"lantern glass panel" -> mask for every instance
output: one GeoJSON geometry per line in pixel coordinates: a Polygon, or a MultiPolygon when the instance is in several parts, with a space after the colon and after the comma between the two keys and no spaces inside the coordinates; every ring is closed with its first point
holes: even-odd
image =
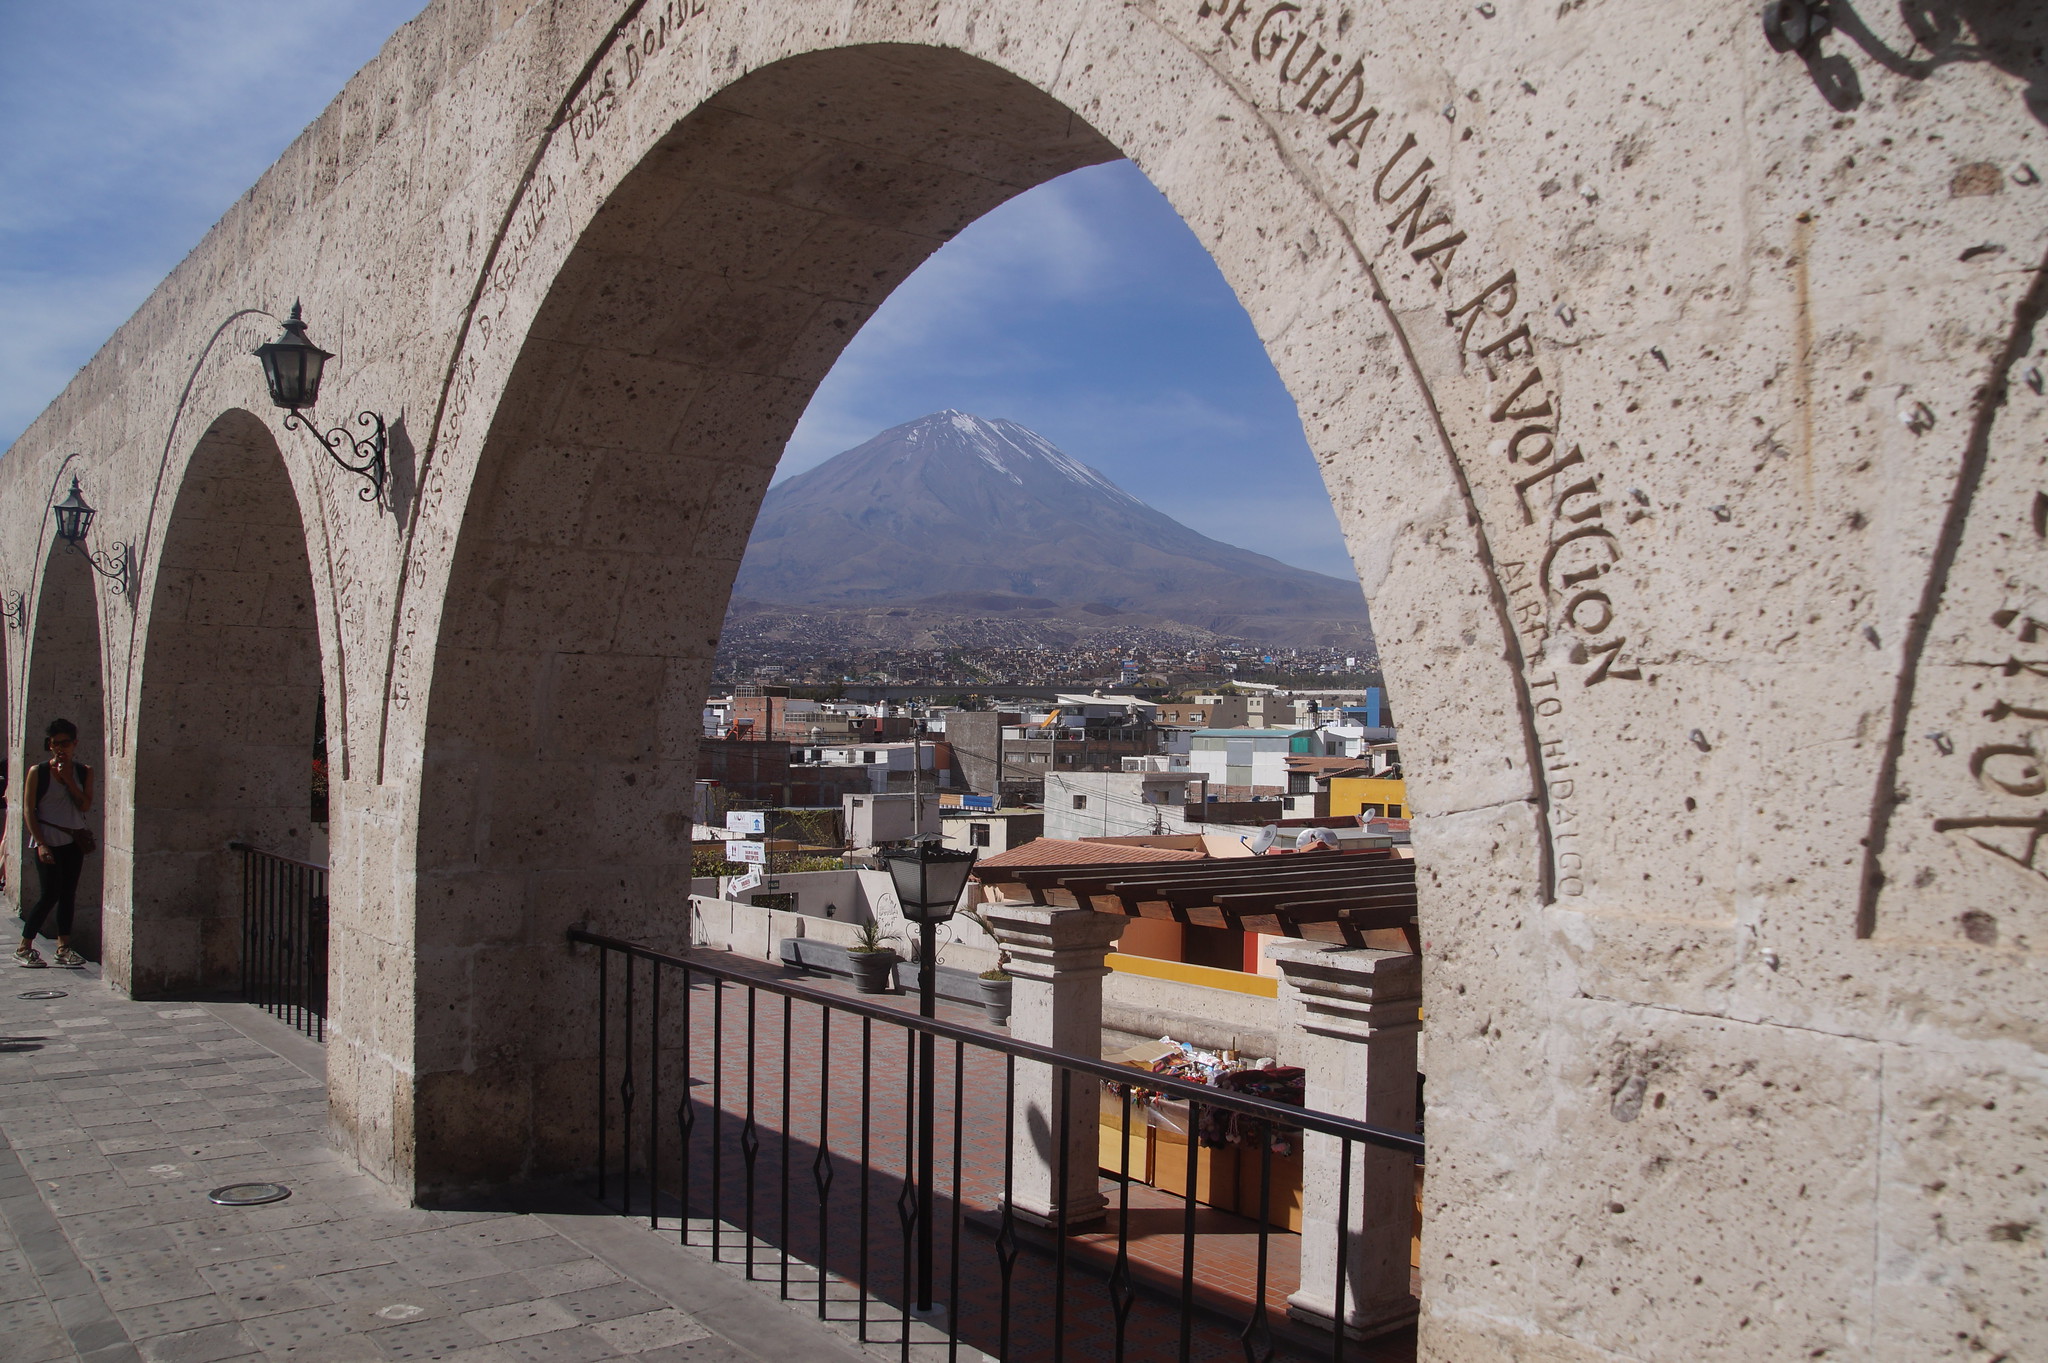
{"type": "Polygon", "coordinates": [[[904,918],[914,922],[941,922],[952,917],[978,854],[921,844],[909,850],[884,853],[904,918]]]}
{"type": "Polygon", "coordinates": [[[284,326],[284,332],[277,340],[259,347],[256,353],[263,367],[271,398],[275,406],[294,410],[316,404],[325,361],[331,355],[310,342],[296,305],[284,326]]]}
{"type": "Polygon", "coordinates": [[[83,498],[77,478],[73,477],[67,497],[53,508],[59,538],[68,543],[77,544],[83,541],[87,534],[95,511],[83,498]]]}

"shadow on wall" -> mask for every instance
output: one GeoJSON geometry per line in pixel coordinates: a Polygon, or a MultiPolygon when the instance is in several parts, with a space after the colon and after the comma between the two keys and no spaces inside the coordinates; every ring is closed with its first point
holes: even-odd
{"type": "MultiPolygon", "coordinates": [[[[1800,53],[1815,85],[1830,106],[1843,112],[1859,107],[1866,99],[1856,64],[1843,48],[1842,39],[1860,49],[1878,67],[1909,80],[1923,82],[1945,66],[1986,63],[2026,83],[2022,101],[2034,119],[2048,125],[2048,6],[2004,0],[1899,0],[1898,16],[1915,43],[1913,52],[1899,52],[1872,30],[1849,0],[1834,0],[1825,11],[1833,27],[1800,53]]],[[[1821,8],[1812,0],[1792,0],[1806,12],[1821,8]]]]}
{"type": "MultiPolygon", "coordinates": [[[[35,615],[22,734],[22,780],[8,806],[8,840],[21,908],[35,902],[41,885],[27,841],[20,807],[27,769],[48,757],[43,740],[48,721],[61,715],[78,725],[77,760],[94,769],[95,807],[89,818],[95,832],[103,831],[107,775],[104,752],[99,609],[100,583],[85,555],[54,544],[48,554],[35,615]]],[[[76,891],[72,946],[89,959],[101,960],[102,853],[86,857],[76,891]]]]}

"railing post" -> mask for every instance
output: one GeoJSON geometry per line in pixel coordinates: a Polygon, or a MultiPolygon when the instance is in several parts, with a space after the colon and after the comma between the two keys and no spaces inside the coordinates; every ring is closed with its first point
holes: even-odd
{"type": "MultiPolygon", "coordinates": [[[[1130,920],[1122,916],[992,901],[982,909],[1010,957],[1008,969],[1014,979],[1009,1030],[1013,1039],[1089,1058],[1101,1055],[1102,982],[1108,971],[1103,958],[1130,920]]],[[[1093,1077],[1076,1074],[1066,1084],[1064,1105],[1057,1076],[1044,1064],[1024,1062],[1017,1065],[1016,1118],[1010,1135],[1016,1164],[1012,1207],[1020,1217],[1049,1226],[1063,1223],[1071,1233],[1101,1219],[1108,1203],[1099,1190],[1097,1159],[1100,1083],[1093,1077]],[[1072,1157],[1061,1161],[1063,1147],[1072,1157]]]]}
{"type": "MultiPolygon", "coordinates": [[[[1305,1106],[1402,1133],[1415,1129],[1417,1042],[1420,1028],[1420,964],[1413,954],[1329,947],[1304,941],[1269,945],[1266,954],[1280,966],[1281,1024],[1296,1031],[1295,1056],[1306,1072],[1305,1106]]],[[[1305,1137],[1300,1289],[1289,1297],[1289,1316],[1323,1330],[1332,1329],[1341,1268],[1344,1324],[1350,1336],[1362,1338],[1390,1331],[1415,1318],[1418,1306],[1410,1291],[1410,1243],[1413,1211],[1414,1159],[1411,1153],[1353,1142],[1347,1180],[1341,1139],[1311,1132],[1305,1137]]]]}

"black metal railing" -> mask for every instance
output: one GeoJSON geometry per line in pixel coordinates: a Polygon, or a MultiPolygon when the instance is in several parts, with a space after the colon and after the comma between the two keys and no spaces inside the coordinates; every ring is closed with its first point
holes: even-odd
{"type": "Polygon", "coordinates": [[[570,941],[597,949],[591,1163],[601,1201],[697,1247],[860,1339],[909,1358],[1006,1360],[1381,1359],[1412,1355],[1412,1342],[1375,1343],[1289,1321],[1288,1294],[1312,1287],[1324,1321],[1349,1319],[1357,1283],[1388,1281],[1389,1254],[1398,1253],[1400,1303],[1407,1304],[1410,1220],[1422,1139],[1340,1117],[1057,1051],[774,976],[766,966],[671,954],[573,928],[570,941]],[[1204,1119],[1235,1122],[1256,1147],[1256,1197],[1230,1214],[1204,1205],[1204,1119]],[[1280,1226],[1276,1149],[1321,1141],[1306,1198],[1323,1221],[1297,1236],[1280,1226]],[[1178,1196],[1142,1182],[1147,1105],[1186,1105],[1158,1182],[1186,1192],[1178,1196]],[[1020,1175],[1052,1194],[1046,1218],[1019,1208],[1020,1175]],[[1329,1275],[1304,1285],[1300,1263],[1320,1257],[1329,1275]],[[1100,1213],[1076,1189],[1106,1196],[1100,1213]]]}
{"type": "Polygon", "coordinates": [[[315,1040],[324,1041],[327,1006],[328,941],[327,867],[287,857],[238,842],[228,845],[241,856],[242,915],[240,997],[280,1018],[315,1040]]]}

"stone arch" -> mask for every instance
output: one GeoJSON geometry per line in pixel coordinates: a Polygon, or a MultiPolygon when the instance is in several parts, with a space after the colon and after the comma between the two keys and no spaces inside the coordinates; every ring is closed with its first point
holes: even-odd
{"type": "Polygon", "coordinates": [[[297,499],[280,450],[266,425],[246,411],[229,411],[214,421],[198,441],[184,470],[154,568],[133,745],[132,833],[128,847],[109,846],[109,872],[127,880],[109,965],[136,998],[230,988],[237,977],[239,945],[239,863],[227,844],[239,840],[302,859],[312,852],[310,765],[322,685],[321,654],[308,549],[297,499]]]}
{"type": "MultiPolygon", "coordinates": [[[[1003,200],[1066,171],[1122,155],[1125,149],[1036,85],[984,60],[946,48],[882,44],[819,50],[768,65],[725,88],[644,148],[593,215],[547,286],[506,381],[465,507],[435,650],[420,777],[413,953],[418,1024],[411,1039],[410,1118],[346,1106],[378,1087],[365,1082],[341,1102],[360,1153],[432,1190],[559,1169],[579,1150],[589,1042],[551,1023],[578,1011],[593,983],[560,949],[562,930],[576,922],[648,942],[674,936],[686,869],[697,716],[729,590],[756,510],[790,430],[843,345],[891,289],[949,237],[1003,200]]],[[[340,995],[373,995],[399,941],[365,941],[337,951],[340,995]]],[[[1214,221],[1202,237],[1248,305],[1246,242],[1227,262],[1214,221]]],[[[1383,428],[1413,421],[1415,397],[1364,399],[1383,428]]],[[[1172,200],[1200,195],[1204,169],[1181,166],[1159,186],[1172,200]]],[[[1300,335],[1358,324],[1329,313],[1295,321],[1300,335]]],[[[1510,797],[1525,796],[1512,754],[1492,781],[1510,797]]],[[[1329,419],[1351,396],[1295,393],[1329,419]]],[[[393,1037],[344,1043],[389,1055],[393,1037]]],[[[1357,277],[1332,283],[1335,295],[1364,294],[1357,277]]],[[[1482,595],[1459,585],[1463,613],[1482,595]]],[[[1513,712],[1494,687],[1484,705],[1513,712]]]]}
{"type": "Polygon", "coordinates": [[[957,230],[1013,195],[1062,172],[1119,155],[1099,134],[1026,82],[952,51],[892,46],[850,49],[785,62],[744,80],[676,126],[614,190],[555,279],[513,371],[466,511],[435,661],[420,798],[416,936],[421,1052],[416,1059],[417,1178],[423,1186],[524,1175],[573,1157],[574,1133],[547,1128],[585,1113],[583,1040],[546,1025],[580,1004],[590,983],[579,963],[554,976],[562,930],[578,920],[656,940],[673,933],[674,894],[688,881],[688,826],[699,700],[748,528],[789,432],[841,348],[890,289],[957,230]],[[864,89],[921,91],[885,135],[860,128],[864,89]],[[826,128],[803,129],[803,110],[822,100],[847,106],[826,128]]]}
{"type": "MultiPolygon", "coordinates": [[[[20,908],[35,902],[40,887],[21,814],[27,768],[44,758],[43,736],[47,723],[56,716],[70,719],[79,729],[78,758],[95,772],[94,829],[105,830],[107,795],[112,774],[107,755],[103,676],[102,609],[108,593],[87,557],[46,532],[47,545],[33,597],[20,735],[13,746],[19,760],[10,785],[8,844],[12,847],[20,908]]],[[[104,855],[86,857],[77,890],[73,946],[90,959],[101,960],[106,948],[104,855]]]]}

